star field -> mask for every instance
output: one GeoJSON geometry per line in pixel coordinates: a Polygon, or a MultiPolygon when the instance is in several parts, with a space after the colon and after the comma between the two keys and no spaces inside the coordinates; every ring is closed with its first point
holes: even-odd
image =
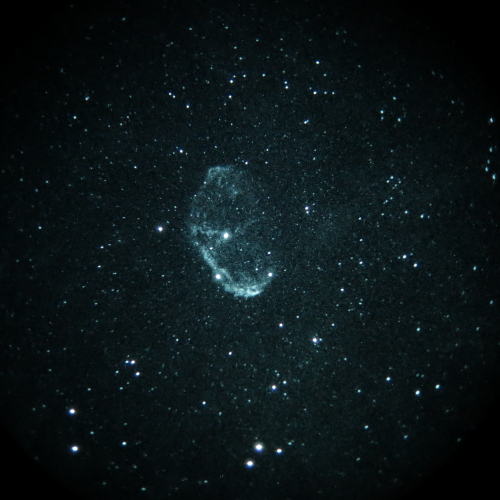
{"type": "MultiPolygon", "coordinates": [[[[149,1],[140,6],[87,7],[78,4],[62,7],[13,59],[5,63],[17,84],[6,78],[0,100],[0,190],[2,197],[0,391],[4,400],[1,423],[21,447],[57,480],[84,498],[342,498],[396,498],[418,486],[463,449],[498,396],[500,237],[498,177],[500,171],[497,97],[454,44],[423,20],[405,13],[346,3],[298,2],[245,5],[223,2],[188,5],[149,1]],[[273,265],[265,269],[265,283],[245,295],[239,282],[229,294],[223,282],[237,277],[215,253],[241,236],[234,227],[190,229],[190,208],[211,167],[237,168],[254,180],[264,228],[251,221],[250,245],[269,235],[273,265]],[[199,244],[204,234],[213,246],[199,244]]],[[[251,187],[246,178],[233,194],[251,187]]],[[[232,220],[220,204],[220,220],[232,220]]]]}

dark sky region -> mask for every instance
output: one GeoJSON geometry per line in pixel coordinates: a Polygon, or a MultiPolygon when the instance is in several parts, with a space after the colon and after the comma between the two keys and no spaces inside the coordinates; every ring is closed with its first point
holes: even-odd
{"type": "Polygon", "coordinates": [[[80,2],[18,7],[3,18],[0,82],[0,380],[2,439],[2,498],[159,499],[374,499],[448,497],[459,494],[480,498],[496,486],[498,434],[500,261],[498,48],[494,14],[478,2],[462,12],[444,2],[407,4],[357,1],[196,2],[80,2]]]}

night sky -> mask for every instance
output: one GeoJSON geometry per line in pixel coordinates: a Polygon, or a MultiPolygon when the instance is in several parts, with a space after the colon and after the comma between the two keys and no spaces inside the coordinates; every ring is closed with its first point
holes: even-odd
{"type": "Polygon", "coordinates": [[[17,499],[29,494],[100,499],[382,499],[453,494],[454,490],[480,495],[493,484],[498,465],[498,413],[500,337],[500,108],[493,68],[498,62],[488,14],[446,12],[422,5],[403,9],[388,2],[340,1],[175,2],[148,1],[105,4],[76,3],[19,13],[6,20],[0,78],[0,389],[3,456],[10,462],[0,473],[2,484],[17,499]],[[254,288],[240,269],[251,270],[254,288]]]}

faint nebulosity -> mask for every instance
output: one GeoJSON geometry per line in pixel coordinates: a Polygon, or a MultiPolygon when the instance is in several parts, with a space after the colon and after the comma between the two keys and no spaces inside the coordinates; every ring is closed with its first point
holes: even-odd
{"type": "MultiPolygon", "coordinates": [[[[386,499],[414,493],[421,482],[437,480],[471,442],[499,392],[500,251],[498,90],[478,61],[434,12],[363,1],[175,2],[149,0],[135,3],[65,5],[34,19],[3,64],[0,98],[1,287],[0,364],[1,423],[8,434],[62,488],[88,499],[386,499]]],[[[446,495],[465,477],[478,486],[485,481],[474,474],[474,460],[489,455],[478,451],[450,476],[457,479],[431,490],[446,495]]],[[[23,483],[41,495],[41,479],[23,471],[23,483]]],[[[497,434],[487,430],[487,440],[494,444],[497,434]]]]}
{"type": "Polygon", "coordinates": [[[212,167],[208,171],[204,182],[198,193],[193,196],[189,218],[189,228],[192,242],[199,250],[205,261],[213,271],[214,278],[228,292],[237,297],[249,298],[260,294],[275,276],[275,259],[271,244],[275,230],[267,219],[267,214],[272,208],[265,208],[259,200],[267,195],[260,189],[257,189],[252,179],[243,171],[239,171],[232,167],[212,167]]]}

